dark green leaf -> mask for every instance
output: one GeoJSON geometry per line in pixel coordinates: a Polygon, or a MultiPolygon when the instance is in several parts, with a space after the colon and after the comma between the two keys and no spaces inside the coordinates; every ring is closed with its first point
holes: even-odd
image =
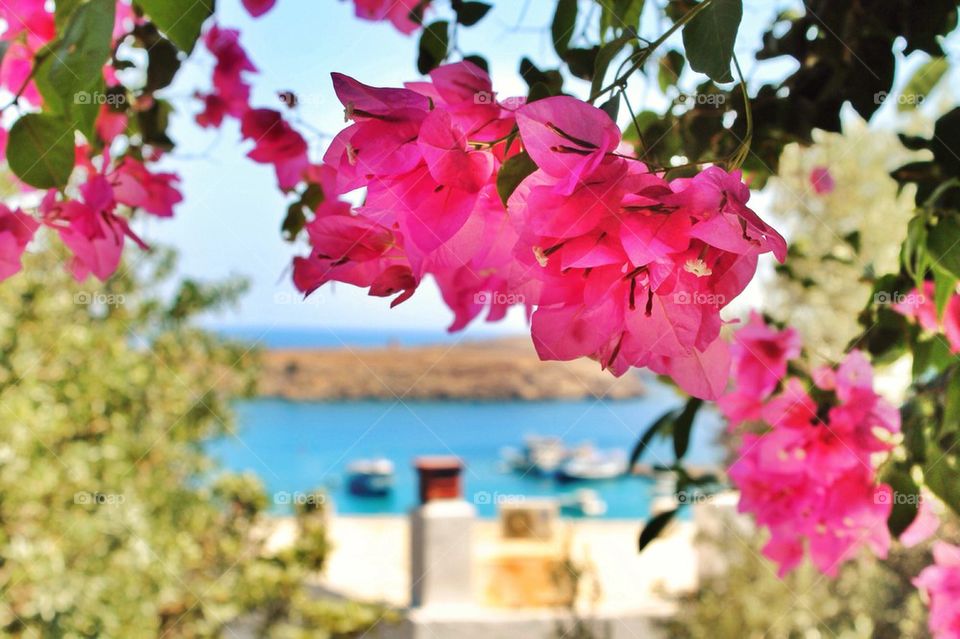
{"type": "Polygon", "coordinates": [[[61,118],[46,114],[27,114],[18,119],[10,129],[7,147],[7,157],[10,168],[20,179],[34,187],[42,189],[66,186],[73,169],[75,156],[73,126],[61,118]]]}
{"type": "Polygon", "coordinates": [[[659,514],[655,516],[647,522],[639,537],[638,546],[638,551],[642,552],[646,547],[660,535],[676,514],[678,509],[674,509],[659,514]]]}
{"type": "Polygon", "coordinates": [[[640,459],[647,448],[654,438],[656,436],[664,431],[671,425],[673,420],[678,416],[679,411],[672,410],[666,412],[650,425],[638,441],[631,453],[628,468],[632,469],[640,459]]]}
{"type": "Polygon", "coordinates": [[[935,444],[929,443],[930,448],[927,454],[928,466],[924,468],[924,478],[926,486],[956,513],[960,515],[960,483],[957,479],[960,475],[960,468],[956,456],[948,452],[941,451],[935,444]]]}
{"type": "Polygon", "coordinates": [[[670,50],[659,60],[658,77],[658,83],[661,91],[666,92],[670,86],[675,86],[683,69],[685,62],[683,55],[679,51],[670,50]]]}
{"type": "Polygon", "coordinates": [[[602,36],[612,28],[617,32],[624,29],[638,30],[642,11],[645,4],[644,0],[606,0],[600,4],[604,7],[601,13],[600,27],[602,36]]]}
{"type": "Polygon", "coordinates": [[[889,485],[892,490],[892,508],[887,522],[889,530],[894,537],[899,537],[910,525],[916,517],[920,500],[919,489],[911,477],[907,469],[891,466],[882,476],[881,482],[889,485]]]}
{"type": "Polygon", "coordinates": [[[425,75],[440,65],[447,56],[449,42],[448,37],[448,24],[445,20],[432,23],[423,30],[419,44],[419,52],[417,64],[419,72],[425,75]]]}
{"type": "Polygon", "coordinates": [[[136,0],[136,3],[140,6],[150,19],[178,48],[187,53],[191,53],[201,32],[202,26],[206,19],[213,14],[215,5],[214,0],[136,0]]]}
{"type": "Polygon", "coordinates": [[[600,48],[596,46],[589,49],[575,48],[569,48],[564,56],[564,61],[567,65],[570,71],[574,76],[588,81],[592,80],[597,58],[600,48]]]}
{"type": "Polygon", "coordinates": [[[675,421],[673,429],[673,439],[675,456],[678,461],[684,457],[688,449],[691,432],[694,419],[699,409],[703,405],[703,400],[691,397],[687,402],[683,410],[675,421]]]}
{"type": "Polygon", "coordinates": [[[576,27],[576,23],[578,7],[578,0],[558,0],[552,23],[551,30],[552,38],[555,50],[560,57],[564,57],[568,49],[571,38],[576,27]]]}
{"type": "Polygon", "coordinates": [[[151,108],[137,113],[137,120],[143,143],[169,150],[173,148],[174,144],[167,134],[168,121],[172,108],[168,102],[156,99],[151,108]]]}
{"type": "Polygon", "coordinates": [[[704,9],[684,26],[682,35],[687,59],[694,70],[705,74],[717,82],[729,82],[733,80],[730,68],[736,36],[742,17],[742,0],[713,0],[712,4],[704,9]]]}
{"type": "Polygon", "coordinates": [[[955,370],[951,375],[945,394],[944,403],[943,419],[938,434],[953,433],[960,432],[960,371],[955,370]]]}
{"type": "Polygon", "coordinates": [[[458,23],[467,26],[472,26],[481,20],[492,7],[489,3],[469,1],[458,3],[455,9],[458,23]]]}
{"type": "Polygon", "coordinates": [[[616,123],[619,111],[620,101],[620,95],[618,92],[599,108],[608,114],[613,122],[616,123]]]}
{"type": "Polygon", "coordinates": [[[502,166],[497,177],[497,189],[503,203],[506,204],[510,196],[521,182],[538,168],[527,152],[522,152],[506,160],[502,166]]]}
{"type": "Polygon", "coordinates": [[[469,55],[465,56],[464,60],[472,63],[487,72],[489,72],[489,64],[485,58],[479,55],[469,55]]]}
{"type": "Polygon", "coordinates": [[[287,214],[283,221],[281,230],[284,240],[290,242],[295,240],[306,224],[306,219],[302,202],[298,201],[290,205],[287,210],[287,214]]]}

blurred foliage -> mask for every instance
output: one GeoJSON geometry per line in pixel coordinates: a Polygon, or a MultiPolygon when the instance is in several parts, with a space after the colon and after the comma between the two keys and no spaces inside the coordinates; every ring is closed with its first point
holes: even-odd
{"type": "Polygon", "coordinates": [[[4,637],[217,637],[238,622],[258,637],[354,637],[380,618],[380,611],[350,603],[318,600],[309,591],[309,580],[323,567],[328,548],[323,508],[302,506],[295,515],[297,539],[291,547],[274,550],[268,546],[267,496],[256,477],[218,474],[201,445],[209,438],[231,433],[231,400],[252,391],[257,357],[246,345],[226,343],[185,323],[188,318],[234,299],[245,287],[238,281],[216,286],[185,281],[170,295],[171,254],[155,254],[103,284],[76,284],[65,271],[55,250],[46,248],[27,258],[26,272],[0,286],[0,409],[4,432],[0,449],[0,624],[4,637]]]}
{"type": "MultiPolygon", "coordinates": [[[[931,560],[928,544],[907,550],[897,544],[885,562],[865,553],[844,565],[835,580],[822,575],[808,562],[781,580],[776,576],[776,567],[759,553],[764,541],[738,524],[720,528],[715,535],[700,540],[700,551],[708,554],[724,568],[702,580],[699,589],[680,600],[681,612],[665,626],[669,637],[682,639],[922,639],[930,636],[926,628],[926,608],[911,581],[931,560]]],[[[955,519],[939,534],[942,539],[960,539],[955,519]]]]}

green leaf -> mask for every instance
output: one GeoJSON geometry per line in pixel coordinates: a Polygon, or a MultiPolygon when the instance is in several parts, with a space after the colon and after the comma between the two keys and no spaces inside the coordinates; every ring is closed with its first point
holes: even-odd
{"type": "Polygon", "coordinates": [[[731,82],[733,78],[730,68],[737,33],[743,14],[742,0],[713,0],[711,4],[705,8],[683,27],[682,37],[688,61],[694,70],[705,74],[717,82],[731,82]]]}
{"type": "Polygon", "coordinates": [[[650,425],[638,441],[631,453],[628,467],[631,471],[655,437],[663,432],[669,427],[679,414],[678,410],[672,410],[666,412],[650,425]]]}
{"type": "Polygon", "coordinates": [[[206,19],[213,14],[215,6],[215,0],[136,0],[136,3],[140,6],[150,19],[178,48],[187,53],[191,53],[201,32],[202,26],[206,19]]]}
{"type": "Polygon", "coordinates": [[[633,33],[627,33],[602,46],[600,50],[597,54],[591,89],[591,98],[596,98],[603,87],[604,78],[610,65],[613,60],[634,37],[633,33]]]}
{"type": "Polygon", "coordinates": [[[662,92],[666,92],[669,87],[676,85],[685,64],[685,59],[681,53],[674,50],[670,50],[659,60],[658,75],[658,83],[662,92]]]}
{"type": "Polygon", "coordinates": [[[960,515],[960,483],[957,479],[960,475],[960,468],[954,455],[940,450],[935,444],[929,443],[927,458],[929,464],[924,470],[924,479],[926,486],[956,513],[960,515]]]}
{"type": "Polygon", "coordinates": [[[606,0],[599,4],[603,6],[600,23],[601,37],[610,29],[618,30],[627,29],[638,30],[641,16],[645,0],[606,0]]]}
{"type": "Polygon", "coordinates": [[[638,546],[638,550],[641,552],[653,541],[659,536],[674,517],[678,511],[678,508],[658,514],[647,522],[639,537],[638,546]]]}
{"type": "Polygon", "coordinates": [[[528,176],[537,170],[537,166],[528,153],[524,151],[508,159],[502,166],[497,177],[497,190],[504,205],[506,205],[510,196],[521,182],[528,176]]]}
{"type": "Polygon", "coordinates": [[[419,52],[417,64],[419,72],[425,75],[440,65],[447,56],[449,43],[448,36],[448,21],[437,21],[426,27],[422,32],[419,44],[419,52]]]}
{"type": "Polygon", "coordinates": [[[173,110],[170,104],[163,100],[155,100],[151,108],[137,112],[137,121],[143,143],[169,150],[174,147],[174,143],[166,133],[170,114],[173,110]]]}
{"type": "Polygon", "coordinates": [[[691,397],[687,402],[683,410],[675,422],[673,429],[673,439],[675,456],[678,461],[684,457],[688,449],[691,432],[694,419],[699,409],[704,401],[698,398],[691,397]]]}
{"type": "Polygon", "coordinates": [[[935,57],[928,61],[917,70],[907,83],[901,93],[902,99],[897,102],[897,109],[901,112],[915,110],[926,98],[943,77],[949,68],[949,63],[945,57],[935,57]]]}
{"type": "Polygon", "coordinates": [[[455,6],[455,10],[457,18],[457,22],[465,26],[473,26],[483,18],[492,7],[489,3],[469,1],[460,3],[455,6]]]}
{"type": "Polygon", "coordinates": [[[287,214],[284,219],[281,228],[283,239],[288,242],[293,242],[305,226],[306,220],[303,203],[300,200],[290,205],[287,210],[287,214]]]}
{"type": "Polygon", "coordinates": [[[960,429],[960,371],[955,370],[952,374],[945,392],[943,418],[938,434],[957,433],[960,429]]]}
{"type": "Polygon", "coordinates": [[[958,278],[951,274],[937,268],[934,273],[935,304],[938,318],[942,316],[947,304],[955,293],[958,278]]]}
{"type": "Polygon", "coordinates": [[[893,499],[892,508],[887,522],[888,528],[894,537],[899,537],[910,525],[916,517],[920,499],[919,489],[907,469],[891,465],[883,474],[881,482],[890,485],[893,499]]]}
{"type": "Polygon", "coordinates": [[[589,49],[577,48],[569,48],[563,58],[571,74],[578,78],[589,81],[592,80],[596,62],[596,58],[601,47],[596,46],[589,49]]]}
{"type": "Polygon", "coordinates": [[[558,0],[551,27],[551,31],[554,48],[558,55],[563,58],[568,50],[570,41],[576,27],[576,23],[578,8],[578,0],[558,0]]]}
{"type": "Polygon", "coordinates": [[[44,189],[65,186],[72,172],[75,162],[73,127],[66,121],[51,114],[26,114],[16,121],[10,129],[7,150],[7,157],[10,168],[21,180],[34,187],[44,189]]]}
{"type": "Polygon", "coordinates": [[[44,106],[47,111],[63,115],[65,119],[76,121],[88,138],[100,104],[99,99],[103,89],[102,70],[111,53],[111,41],[115,12],[115,2],[111,0],[91,0],[72,9],[66,21],[62,34],[41,53],[42,59],[34,76],[37,87],[44,99],[44,106]]]}
{"type": "Polygon", "coordinates": [[[619,111],[620,101],[620,94],[617,93],[601,106],[600,109],[607,113],[613,122],[616,123],[619,111]]]}
{"type": "Polygon", "coordinates": [[[943,269],[955,277],[960,278],[960,222],[952,216],[941,218],[936,226],[927,236],[927,246],[930,256],[934,259],[933,266],[937,269],[943,269]]]}

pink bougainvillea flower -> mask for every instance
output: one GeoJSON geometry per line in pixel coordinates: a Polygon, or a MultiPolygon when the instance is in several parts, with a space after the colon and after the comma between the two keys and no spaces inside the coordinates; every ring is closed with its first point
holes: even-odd
{"type": "Polygon", "coordinates": [[[411,19],[411,14],[428,6],[430,2],[424,2],[420,0],[354,0],[356,16],[364,20],[377,21],[389,20],[401,33],[408,34],[420,28],[419,22],[411,19]]]}
{"type": "Polygon", "coordinates": [[[179,180],[179,176],[174,173],[150,172],[143,163],[129,157],[124,159],[113,175],[114,185],[114,195],[117,202],[141,209],[161,217],[172,217],[173,207],[184,199],[175,185],[179,180]]]}
{"type": "Polygon", "coordinates": [[[100,109],[95,125],[97,134],[105,144],[109,144],[118,136],[122,134],[127,130],[128,122],[128,118],[125,112],[112,110],[108,105],[103,105],[100,109]]]}
{"type": "Polygon", "coordinates": [[[738,390],[757,398],[763,398],[770,394],[786,374],[787,362],[800,354],[800,337],[795,329],[789,328],[779,331],[769,327],[758,313],[752,312],[748,322],[737,333],[732,347],[738,390]]]}
{"type": "Polygon", "coordinates": [[[197,121],[202,127],[219,126],[227,115],[236,118],[242,118],[249,108],[249,102],[251,89],[243,74],[257,72],[256,68],[240,44],[238,31],[233,29],[223,29],[214,24],[204,35],[203,42],[216,59],[212,80],[213,92],[209,94],[197,94],[204,102],[204,110],[197,117],[197,121]]]}
{"type": "Polygon", "coordinates": [[[259,163],[272,164],[275,168],[280,188],[284,190],[290,190],[299,183],[309,166],[306,143],[302,136],[287,123],[280,112],[269,109],[251,109],[242,117],[241,130],[243,137],[254,141],[254,149],[248,153],[248,157],[259,163]]]}
{"type": "Polygon", "coordinates": [[[6,24],[6,29],[1,36],[5,40],[10,40],[23,33],[29,41],[44,43],[53,39],[55,35],[55,29],[54,14],[48,10],[48,5],[41,0],[8,0],[0,5],[0,16],[6,24]]]}
{"type": "Polygon", "coordinates": [[[834,179],[827,167],[821,166],[817,166],[811,172],[809,178],[812,187],[815,193],[819,195],[827,194],[834,191],[836,184],[834,179]]]}
{"type": "Polygon", "coordinates": [[[20,271],[22,267],[21,258],[27,246],[32,239],[39,224],[34,218],[24,213],[19,209],[12,211],[0,203],[0,280],[4,280],[20,271]]]}
{"type": "Polygon", "coordinates": [[[894,310],[905,316],[914,320],[925,330],[936,333],[943,333],[946,337],[952,353],[960,353],[960,296],[955,291],[948,300],[943,312],[942,317],[938,316],[935,298],[935,284],[931,281],[925,281],[922,290],[916,289],[898,299],[893,306],[894,310]]]}
{"type": "Polygon", "coordinates": [[[605,112],[573,97],[557,96],[526,104],[517,111],[517,123],[525,148],[539,168],[549,175],[558,179],[558,188],[563,195],[570,193],[585,174],[591,173],[620,142],[620,132],[616,125],[605,112]]]}
{"type": "Polygon", "coordinates": [[[270,11],[276,5],[276,0],[242,0],[243,5],[250,15],[256,18],[261,16],[270,11]]]}
{"type": "Polygon", "coordinates": [[[933,537],[940,525],[940,515],[933,499],[927,492],[921,492],[917,513],[912,523],[900,534],[899,541],[906,547],[913,547],[933,537]]]}
{"type": "Polygon", "coordinates": [[[45,224],[55,229],[73,255],[70,267],[75,280],[82,281],[91,274],[103,282],[114,273],[119,265],[125,236],[129,237],[143,248],[148,248],[132,231],[126,221],[114,213],[115,203],[112,187],[103,175],[93,175],[80,187],[82,200],[56,201],[56,190],[49,191],[42,202],[40,209],[45,224]]]}
{"type": "Polygon", "coordinates": [[[935,639],[960,639],[960,547],[939,541],[934,543],[933,550],[934,564],[924,569],[914,581],[915,585],[924,592],[929,602],[930,610],[928,624],[931,632],[935,639]]]}
{"type": "Polygon", "coordinates": [[[778,563],[781,577],[798,565],[807,551],[815,567],[833,577],[842,563],[852,558],[861,547],[868,547],[876,556],[886,557],[891,541],[886,523],[893,501],[890,487],[877,482],[874,454],[892,449],[891,438],[880,432],[897,433],[900,428],[899,412],[874,392],[872,385],[872,370],[864,354],[853,350],[829,376],[824,369],[817,373],[818,396],[832,392],[827,409],[818,406],[799,379],[785,376],[787,360],[800,356],[800,345],[795,333],[767,328],[758,314],[738,331],[735,349],[751,344],[760,352],[759,341],[771,347],[770,370],[766,375],[756,372],[757,360],[745,367],[740,359],[734,367],[736,388],[718,402],[732,424],[747,421],[766,426],[766,431],[745,433],[738,458],[728,472],[741,494],[739,511],[752,513],[758,524],[768,527],[772,536],[763,553],[778,563]],[[781,390],[770,396],[782,382],[781,390]]]}

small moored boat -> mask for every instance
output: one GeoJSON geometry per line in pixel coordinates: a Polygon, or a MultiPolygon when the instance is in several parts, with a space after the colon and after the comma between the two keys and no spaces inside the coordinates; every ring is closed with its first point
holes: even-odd
{"type": "Polygon", "coordinates": [[[392,490],[394,481],[394,463],[387,458],[375,458],[377,459],[357,460],[347,465],[348,489],[351,494],[358,496],[379,497],[386,496],[392,490]]]}
{"type": "Polygon", "coordinates": [[[597,451],[587,454],[573,457],[562,465],[557,472],[557,480],[569,482],[614,479],[622,476],[628,471],[628,462],[625,452],[621,450],[614,450],[610,451],[597,451]]]}

